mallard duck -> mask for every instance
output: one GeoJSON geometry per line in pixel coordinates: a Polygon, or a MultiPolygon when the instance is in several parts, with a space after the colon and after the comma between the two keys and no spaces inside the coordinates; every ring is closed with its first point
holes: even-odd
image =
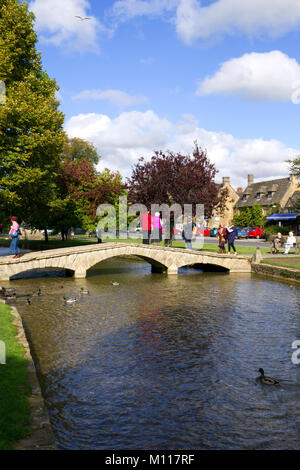
{"type": "Polygon", "coordinates": [[[112,281],[112,285],[115,286],[119,286],[120,284],[118,282],[114,281],[112,281]]]}
{"type": "Polygon", "coordinates": [[[264,371],[261,367],[258,371],[261,375],[260,376],[256,378],[256,384],[260,382],[261,384],[268,385],[280,385],[279,381],[277,379],[267,376],[264,375],[264,371]]]}
{"type": "Polygon", "coordinates": [[[7,288],[1,287],[1,293],[3,297],[8,298],[15,298],[16,296],[16,292],[14,288],[7,288]]]}
{"type": "Polygon", "coordinates": [[[83,294],[89,294],[89,290],[82,288],[81,287],[80,293],[83,294]]]}
{"type": "Polygon", "coordinates": [[[28,299],[27,297],[26,302],[29,306],[30,304],[31,306],[31,302],[29,298],[28,299]]]}
{"type": "Polygon", "coordinates": [[[69,304],[77,302],[78,299],[74,298],[71,298],[63,297],[63,301],[64,299],[65,303],[69,303],[69,304]]]}
{"type": "Polygon", "coordinates": [[[35,296],[41,296],[42,295],[40,287],[37,292],[32,295],[35,296]]]}

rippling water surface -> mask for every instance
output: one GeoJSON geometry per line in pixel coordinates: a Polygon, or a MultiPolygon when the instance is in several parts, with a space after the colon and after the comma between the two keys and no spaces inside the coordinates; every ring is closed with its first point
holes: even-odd
{"type": "Polygon", "coordinates": [[[168,276],[164,274],[151,274],[149,265],[142,262],[122,259],[114,259],[102,263],[84,280],[61,278],[23,279],[13,283],[21,294],[31,293],[41,287],[43,296],[33,298],[30,306],[26,305],[25,298],[16,299],[16,305],[24,320],[40,375],[42,388],[56,437],[58,448],[67,449],[300,449],[300,367],[291,364],[292,342],[300,337],[300,290],[299,286],[246,274],[203,273],[191,270],[182,270],[179,276],[168,276]],[[258,367],[263,367],[266,373],[284,380],[281,387],[268,388],[254,385],[258,367]],[[76,304],[66,305],[62,300],[63,296],[80,298],[76,304]],[[80,297],[79,292],[81,287],[87,288],[90,293],[80,297]],[[121,283],[119,287],[111,286],[112,279],[121,283]]]}

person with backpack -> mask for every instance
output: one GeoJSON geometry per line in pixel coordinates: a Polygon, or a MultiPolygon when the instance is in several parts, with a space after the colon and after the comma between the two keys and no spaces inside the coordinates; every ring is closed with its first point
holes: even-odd
{"type": "Polygon", "coordinates": [[[12,224],[10,230],[9,235],[12,239],[9,249],[9,255],[14,255],[13,258],[19,258],[20,256],[20,250],[18,246],[19,238],[21,234],[18,222],[17,221],[17,217],[13,216],[11,218],[11,222],[12,224]]]}

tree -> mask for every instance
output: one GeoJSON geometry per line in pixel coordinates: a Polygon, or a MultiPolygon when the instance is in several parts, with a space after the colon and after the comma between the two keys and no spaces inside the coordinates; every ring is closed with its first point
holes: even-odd
{"type": "Polygon", "coordinates": [[[261,205],[255,203],[252,207],[246,206],[240,209],[238,214],[237,212],[234,216],[234,224],[239,227],[248,227],[263,226],[264,224],[263,210],[261,205]]]}
{"type": "Polygon", "coordinates": [[[84,159],[94,165],[97,165],[99,162],[100,156],[99,156],[95,147],[93,144],[85,140],[76,137],[74,138],[68,138],[65,144],[62,155],[63,159],[67,158],[73,160],[80,160],[84,159]]]}
{"type": "MultiPolygon", "coordinates": [[[[98,174],[92,164],[88,161],[84,159],[74,160],[68,158],[63,161],[58,175],[57,182],[60,192],[60,199],[59,204],[61,208],[65,207],[66,212],[66,218],[73,214],[77,221],[77,224],[87,231],[95,230],[97,223],[97,218],[96,214],[97,208],[100,204],[107,203],[114,205],[117,209],[119,196],[125,194],[125,189],[119,172],[112,172],[107,169],[98,174]]],[[[64,217],[60,218],[63,222],[64,217]]]]}
{"type": "Polygon", "coordinates": [[[59,167],[61,153],[65,143],[66,136],[63,130],[64,114],[58,110],[59,103],[56,99],[55,94],[58,89],[57,83],[42,70],[41,56],[36,50],[37,38],[33,28],[34,15],[29,11],[27,3],[20,4],[17,0],[2,0],[0,8],[0,80],[4,82],[6,87],[6,101],[0,108],[0,204],[6,208],[7,215],[15,214],[33,226],[40,228],[47,228],[49,203],[55,196],[55,186],[52,179],[59,167]]]}
{"type": "Polygon", "coordinates": [[[300,176],[300,155],[292,159],[288,160],[285,162],[289,163],[290,167],[290,172],[295,175],[300,176]]]}
{"type": "Polygon", "coordinates": [[[175,154],[172,152],[163,153],[162,151],[156,152],[148,162],[141,158],[133,168],[132,175],[128,180],[128,195],[130,203],[137,203],[144,204],[150,210],[152,204],[166,204],[170,206],[176,203],[180,205],[183,210],[184,204],[191,204],[195,216],[196,204],[204,204],[204,211],[206,216],[210,217],[214,208],[217,208],[221,214],[225,207],[226,203],[227,192],[226,188],[220,195],[218,187],[214,181],[217,170],[207,157],[207,153],[198,147],[196,141],[192,155],[175,154]]]}

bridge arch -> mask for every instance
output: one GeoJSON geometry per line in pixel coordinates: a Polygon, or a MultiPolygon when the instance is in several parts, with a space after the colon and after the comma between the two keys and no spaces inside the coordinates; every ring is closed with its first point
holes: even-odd
{"type": "Polygon", "coordinates": [[[126,246],[111,250],[103,250],[93,254],[93,256],[89,256],[87,261],[85,265],[82,265],[75,269],[75,277],[79,278],[81,277],[85,277],[87,271],[96,265],[102,262],[116,257],[129,256],[134,256],[139,258],[149,263],[151,267],[152,272],[164,272],[168,270],[168,264],[164,259],[163,253],[158,253],[151,251],[151,253],[145,253],[145,248],[139,247],[130,247],[126,246]]]}

